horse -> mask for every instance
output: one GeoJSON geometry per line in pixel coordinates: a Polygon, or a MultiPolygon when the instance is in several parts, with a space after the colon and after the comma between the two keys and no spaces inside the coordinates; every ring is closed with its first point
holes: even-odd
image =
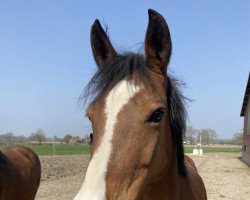
{"type": "Polygon", "coordinates": [[[187,114],[185,107],[185,98],[179,86],[179,80],[168,74],[168,69],[172,48],[171,38],[168,26],[164,18],[154,10],[148,9],[149,20],[145,40],[145,55],[130,52],[118,53],[112,45],[109,38],[97,19],[92,26],[90,39],[94,58],[98,69],[86,87],[80,99],[84,100],[89,99],[89,104],[86,113],[92,124],[93,132],[93,143],[91,149],[91,157],[82,186],[73,200],[193,200],[207,200],[205,187],[192,159],[184,155],[183,139],[185,132],[187,114]]]}
{"type": "Polygon", "coordinates": [[[0,149],[0,200],[34,200],[40,183],[41,175],[41,167],[39,159],[37,155],[30,149],[26,147],[17,146],[13,147],[7,147],[0,149]]]}

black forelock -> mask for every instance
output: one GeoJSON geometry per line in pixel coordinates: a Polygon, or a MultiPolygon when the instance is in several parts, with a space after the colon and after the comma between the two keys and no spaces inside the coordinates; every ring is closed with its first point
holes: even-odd
{"type": "Polygon", "coordinates": [[[143,55],[132,53],[126,53],[115,56],[113,59],[107,60],[102,68],[98,68],[98,70],[91,79],[87,85],[81,97],[85,104],[89,97],[94,98],[100,95],[104,95],[110,92],[121,80],[125,79],[131,81],[133,77],[132,77],[135,73],[144,80],[149,79],[148,69],[143,55]]]}

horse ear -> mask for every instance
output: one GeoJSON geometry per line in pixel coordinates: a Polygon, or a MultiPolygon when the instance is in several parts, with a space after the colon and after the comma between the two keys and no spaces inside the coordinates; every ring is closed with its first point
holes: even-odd
{"type": "Polygon", "coordinates": [[[99,21],[100,20],[95,20],[94,24],[92,25],[91,32],[91,44],[94,57],[96,62],[100,69],[101,68],[102,68],[105,61],[112,58],[116,56],[117,54],[110,41],[107,35],[103,29],[99,21]]]}
{"type": "Polygon", "coordinates": [[[150,67],[152,71],[165,75],[166,73],[166,69],[170,59],[172,47],[170,34],[169,29],[165,20],[160,14],[153,10],[149,9],[148,11],[149,17],[149,21],[147,30],[146,34],[145,45],[145,50],[147,62],[148,66],[150,67]]]}

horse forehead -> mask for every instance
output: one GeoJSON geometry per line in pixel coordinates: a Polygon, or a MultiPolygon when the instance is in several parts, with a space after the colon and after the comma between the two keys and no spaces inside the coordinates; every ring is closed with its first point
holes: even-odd
{"type": "Polygon", "coordinates": [[[138,93],[142,88],[143,90],[144,86],[142,83],[135,84],[133,80],[122,80],[116,84],[109,92],[104,95],[99,96],[94,100],[90,103],[86,111],[89,116],[93,115],[98,110],[102,112],[104,111],[107,115],[107,111],[110,107],[112,112],[116,111],[117,112],[119,108],[120,108],[125,105],[124,104],[128,103],[128,101],[134,97],[136,93],[138,93]],[[108,104],[109,104],[111,103],[115,106],[109,107],[108,108],[108,104]]]}
{"type": "Polygon", "coordinates": [[[105,104],[104,111],[106,118],[105,122],[105,126],[106,128],[104,132],[107,133],[112,134],[112,136],[110,135],[111,138],[113,136],[115,127],[117,125],[118,121],[118,116],[119,114],[125,106],[129,104],[132,98],[134,98],[136,94],[138,94],[142,87],[141,85],[137,85],[132,82],[125,80],[123,80],[120,82],[110,91],[105,100],[105,104]]]}
{"type": "Polygon", "coordinates": [[[111,90],[106,98],[105,112],[107,113],[110,109],[113,112],[117,113],[125,104],[127,104],[132,97],[141,90],[142,86],[141,85],[137,85],[131,81],[123,80],[120,82],[111,90]],[[113,103],[112,104],[112,105],[109,104],[113,103]]]}

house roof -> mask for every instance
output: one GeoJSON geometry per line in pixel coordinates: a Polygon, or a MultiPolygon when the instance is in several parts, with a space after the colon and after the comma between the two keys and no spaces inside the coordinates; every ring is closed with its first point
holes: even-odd
{"type": "Polygon", "coordinates": [[[248,80],[246,88],[243,102],[240,116],[243,117],[245,114],[246,109],[248,104],[250,92],[250,72],[249,75],[248,80]]]}

